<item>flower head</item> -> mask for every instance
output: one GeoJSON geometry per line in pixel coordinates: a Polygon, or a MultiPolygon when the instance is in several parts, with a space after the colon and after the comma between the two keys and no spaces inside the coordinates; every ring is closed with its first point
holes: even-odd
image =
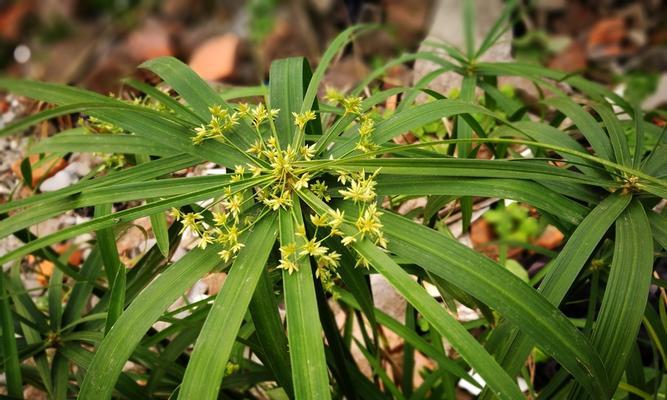
{"type": "Polygon", "coordinates": [[[292,112],[292,114],[294,118],[294,124],[301,130],[303,130],[308,122],[316,119],[316,115],[314,111],[312,110],[308,110],[307,112],[301,113],[292,112]]]}

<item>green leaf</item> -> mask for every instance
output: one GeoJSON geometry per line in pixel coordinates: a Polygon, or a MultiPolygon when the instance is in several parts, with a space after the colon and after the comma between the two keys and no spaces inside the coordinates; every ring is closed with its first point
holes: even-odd
{"type": "MultiPolygon", "coordinates": [[[[54,268],[49,280],[48,295],[47,299],[48,303],[49,316],[51,329],[55,331],[60,330],[63,311],[62,306],[63,300],[62,283],[64,274],[60,268],[54,268]]],[[[72,251],[76,251],[76,246],[70,246],[60,259],[66,262],[72,251]]]]}
{"type": "MultiPolygon", "coordinates": [[[[428,342],[413,330],[411,330],[387,314],[378,309],[373,308],[373,313],[378,323],[386,327],[397,334],[417,350],[434,359],[438,364],[439,368],[448,372],[459,378],[467,381],[475,386],[479,385],[457,362],[446,357],[445,354],[428,342]]],[[[343,302],[357,309],[361,309],[357,301],[350,294],[342,289],[336,288],[336,293],[343,302]]]]}
{"type": "MultiPolygon", "coordinates": [[[[185,64],[179,60],[173,57],[158,57],[145,62],[139,66],[145,68],[155,73],[171,86],[175,91],[179,93],[192,108],[195,113],[204,121],[209,121],[211,115],[208,107],[215,105],[220,105],[231,110],[231,107],[202,79],[191,69],[185,64]]],[[[240,120],[238,126],[233,129],[230,135],[231,140],[244,149],[251,143],[250,128],[245,121],[240,120]]],[[[205,147],[215,141],[208,141],[197,147],[205,147]]]]}
{"type": "Polygon", "coordinates": [[[643,154],[644,156],[644,131],[643,114],[641,109],[638,105],[634,107],[634,113],[633,117],[635,122],[635,148],[633,156],[633,166],[636,170],[641,165],[643,154]]]}
{"type": "MultiPolygon", "coordinates": [[[[291,274],[283,270],[283,279],[288,338],[290,350],[294,391],[296,399],[331,399],[329,386],[328,372],[324,352],[324,347],[321,335],[322,329],[319,317],[310,261],[309,257],[303,257],[298,262],[299,269],[291,274]]],[[[279,214],[280,236],[280,242],[282,246],[294,243],[299,247],[305,243],[304,239],[295,235],[297,225],[303,224],[298,199],[294,197],[294,205],[291,211],[281,209],[279,214]]]]}
{"type": "Polygon", "coordinates": [[[144,335],[167,308],[199,279],[221,262],[216,253],[219,250],[217,246],[209,246],[206,250],[194,249],[159,275],[152,283],[143,290],[120,317],[100,344],[90,365],[80,390],[78,399],[109,399],[122,368],[144,335]]]}
{"type": "MultiPolygon", "coordinates": [[[[579,173],[539,162],[531,161],[492,160],[447,158],[436,159],[422,158],[399,158],[355,159],[351,158],[333,162],[330,168],[334,170],[341,169],[357,171],[364,170],[369,171],[380,169],[381,174],[425,176],[435,176],[526,179],[541,181],[556,181],[566,183],[582,183],[597,186],[609,187],[611,182],[591,178],[579,173]]],[[[327,161],[317,161],[308,165],[316,165],[327,161]]]]}
{"type": "MultiPolygon", "coordinates": [[[[32,298],[26,290],[20,272],[20,265],[17,264],[12,267],[10,274],[11,291],[10,292],[14,306],[14,310],[19,319],[19,325],[25,341],[28,345],[40,346],[45,343],[41,336],[49,332],[50,328],[45,316],[37,307],[32,298]]],[[[47,393],[52,394],[52,389],[50,371],[47,358],[45,352],[38,352],[33,357],[41,384],[46,388],[47,393]]]]}
{"type": "MultiPolygon", "coordinates": [[[[368,260],[378,273],[382,274],[399,293],[416,309],[425,317],[428,321],[485,380],[498,396],[503,399],[519,399],[523,398],[516,384],[510,376],[506,374],[498,364],[468,332],[465,328],[427,293],[424,288],[420,285],[385,253],[376,246],[366,239],[355,243],[355,250],[368,260]]],[[[332,211],[329,207],[312,194],[301,193],[304,200],[312,207],[322,213],[328,213],[332,211]]],[[[343,225],[341,229],[347,234],[354,234],[355,229],[347,225],[343,225]]]]}
{"type": "Polygon", "coordinates": [[[105,329],[105,333],[109,333],[110,330],[115,323],[122,314],[125,306],[126,275],[125,268],[122,264],[117,269],[114,279],[111,281],[110,290],[110,297],[107,314],[105,329]]]}
{"type": "Polygon", "coordinates": [[[477,51],[474,58],[478,58],[488,51],[502,36],[507,30],[511,29],[512,25],[511,21],[513,12],[515,11],[517,5],[515,0],[510,0],[505,3],[502,12],[484,38],[477,51]]]}
{"type": "Polygon", "coordinates": [[[142,154],[162,156],[172,156],[178,154],[177,151],[160,143],[141,136],[116,134],[92,134],[84,128],[76,128],[58,134],[38,142],[31,146],[28,150],[29,154],[44,153],[67,153],[76,152],[101,153],[142,154]]]}
{"type": "MultiPolygon", "coordinates": [[[[464,114],[472,114],[477,113],[496,118],[495,114],[482,107],[465,102],[456,100],[443,99],[419,105],[397,114],[377,124],[371,136],[374,143],[381,144],[390,140],[394,137],[398,135],[423,126],[438,119],[464,114]]],[[[330,153],[335,157],[339,157],[354,149],[357,139],[356,137],[352,137],[345,142],[340,144],[336,144],[330,153]]]]}
{"type": "Polygon", "coordinates": [[[0,270],[0,326],[2,329],[1,343],[2,347],[2,358],[6,381],[7,394],[14,398],[23,399],[23,386],[22,377],[15,335],[13,319],[10,306],[9,297],[9,292],[6,287],[5,282],[5,272],[0,270]]]}
{"type": "MultiPolygon", "coordinates": [[[[463,76],[460,96],[461,100],[470,103],[474,103],[477,77],[473,74],[463,76]]],[[[470,226],[472,215],[472,197],[465,196],[460,199],[460,204],[462,216],[462,226],[463,232],[467,232],[470,226]]],[[[463,116],[457,117],[457,139],[472,139],[473,133],[472,127],[464,120],[463,116]]],[[[469,58],[472,58],[474,49],[474,24],[471,28],[466,28],[466,42],[469,58]],[[472,29],[469,33],[467,29],[472,29]],[[472,35],[469,39],[468,34],[472,35]]],[[[459,158],[469,158],[471,150],[471,142],[462,142],[458,145],[457,152],[459,158]]],[[[467,0],[464,6],[464,15],[473,15],[469,17],[474,19],[474,2],[467,0]]],[[[483,133],[477,132],[481,135],[483,133]]]]}
{"type": "Polygon", "coordinates": [[[211,115],[208,109],[209,106],[221,103],[221,99],[215,91],[191,69],[185,64],[179,60],[173,57],[157,57],[143,63],[138,67],[147,69],[158,75],[176,91],[180,94],[183,98],[192,108],[194,112],[201,120],[205,122],[209,120],[211,115]]]}
{"type": "Polygon", "coordinates": [[[445,195],[466,196],[495,197],[514,200],[534,206],[573,224],[579,224],[589,210],[580,204],[565,197],[539,184],[525,180],[501,179],[467,179],[431,176],[387,175],[381,174],[377,177],[377,194],[382,195],[445,195]]]}
{"type": "Polygon", "coordinates": [[[86,306],[89,299],[90,294],[93,290],[95,282],[102,269],[102,262],[99,247],[95,246],[86,259],[81,267],[80,271],[82,278],[75,283],[69,295],[68,301],[63,312],[62,323],[64,326],[68,326],[81,318],[82,312],[86,306]]]}
{"type": "Polygon", "coordinates": [[[667,215],[655,213],[656,212],[649,212],[648,216],[652,231],[653,237],[658,244],[664,249],[667,249],[667,215]]]}
{"type": "Polygon", "coordinates": [[[353,25],[339,34],[329,45],[319,61],[318,66],[310,79],[307,89],[303,97],[303,101],[300,112],[302,113],[315,108],[313,107],[321,81],[324,77],[326,70],[333,59],[336,55],[351,39],[354,34],[357,34],[372,27],[372,25],[353,25]]]}
{"type": "Polygon", "coordinates": [[[32,169],[31,162],[29,157],[25,157],[22,161],[20,165],[20,169],[24,184],[29,188],[33,189],[33,182],[32,169]]]}
{"type": "MultiPolygon", "coordinates": [[[[566,148],[586,154],[586,149],[565,132],[546,124],[529,121],[521,121],[513,123],[513,128],[502,126],[497,129],[493,132],[493,136],[509,136],[513,137],[520,136],[526,136],[535,141],[545,144],[551,144],[557,146],[566,148]]],[[[586,174],[604,179],[607,179],[607,175],[600,167],[590,160],[574,155],[556,151],[562,157],[572,162],[576,162],[575,167],[586,174]]]]}
{"type": "MultiPolygon", "coordinates": [[[[0,257],[0,264],[9,261],[30,253],[33,251],[58,242],[65,239],[76,236],[82,233],[105,228],[124,222],[128,222],[140,217],[152,215],[170,208],[184,205],[218,196],[224,193],[225,189],[230,186],[234,189],[242,189],[255,186],[257,184],[262,182],[262,178],[257,179],[247,179],[237,184],[218,186],[176,196],[122,211],[107,216],[101,217],[70,227],[49,235],[44,236],[31,242],[0,257]]],[[[1,224],[10,219],[8,219],[0,223],[1,224]]]]}
{"type": "MultiPolygon", "coordinates": [[[[298,139],[302,141],[304,132],[299,133],[294,121],[292,113],[299,113],[303,106],[304,96],[307,89],[307,85],[311,78],[311,72],[310,67],[306,59],[301,57],[294,57],[275,61],[271,64],[270,75],[269,101],[270,107],[280,109],[280,113],[276,116],[275,125],[278,136],[278,140],[284,148],[289,144],[301,146],[302,142],[297,143],[298,139]]],[[[308,123],[304,129],[310,131],[315,125],[317,131],[321,132],[320,118],[318,114],[316,119],[308,123]]],[[[317,101],[313,103],[314,110],[318,109],[317,101]]]]}
{"type": "MultiPolygon", "coordinates": [[[[631,196],[610,195],[591,211],[569,238],[566,244],[557,257],[553,261],[547,274],[538,289],[540,294],[553,305],[559,305],[595,249],[610,227],[631,201],[631,196]]],[[[510,344],[501,353],[497,355],[505,369],[513,374],[518,373],[533,346],[533,339],[515,331],[503,341],[510,344]]]]}
{"type": "MultiPolygon", "coordinates": [[[[91,361],[94,358],[91,352],[77,345],[67,343],[59,349],[59,353],[75,364],[83,370],[82,372],[86,372],[89,368],[91,361]]],[[[118,379],[117,390],[122,394],[124,398],[131,399],[144,399],[146,396],[141,387],[129,376],[125,373],[122,373],[118,379]]]]}
{"type": "Polygon", "coordinates": [[[475,2],[471,0],[465,0],[463,3],[463,34],[465,45],[466,50],[466,54],[469,59],[473,59],[475,52],[475,31],[476,27],[475,14],[475,2]]]}
{"type": "Polygon", "coordinates": [[[489,63],[481,62],[476,64],[475,70],[478,74],[489,76],[518,76],[527,78],[540,83],[544,84],[545,80],[552,80],[566,82],[586,94],[593,98],[599,99],[606,98],[610,99],[626,112],[631,113],[633,109],[627,101],[603,85],[588,80],[575,74],[566,73],[546,68],[539,65],[525,63],[511,62],[503,62],[489,63]]]}
{"type": "Polygon", "coordinates": [[[607,135],[591,115],[586,112],[572,100],[566,97],[555,97],[544,100],[545,104],[556,108],[571,119],[591,145],[598,156],[609,160],[614,161],[614,153],[607,135]]]}
{"type": "Polygon", "coordinates": [[[172,97],[155,87],[148,84],[131,79],[125,79],[124,83],[144,93],[153,99],[159,102],[174,112],[182,119],[196,125],[206,121],[201,119],[190,109],[172,97]]]}
{"type": "Polygon", "coordinates": [[[369,241],[365,240],[355,244],[355,249],[370,262],[376,270],[386,278],[399,293],[423,315],[426,319],[486,381],[500,399],[523,399],[521,393],[512,378],[507,375],[497,363],[465,329],[416,282],[390,258],[369,241]]]}
{"type": "Polygon", "coordinates": [[[264,271],[261,276],[249,307],[250,313],[256,330],[255,334],[264,351],[266,357],[262,361],[273,374],[279,384],[284,388],[288,395],[293,396],[291,369],[288,348],[288,342],[278,309],[278,304],[275,297],[271,280],[268,272],[264,271]]]}
{"type": "Polygon", "coordinates": [[[0,204],[0,212],[5,212],[19,208],[37,204],[41,204],[74,195],[84,189],[89,188],[113,185],[121,182],[140,181],[153,178],[191,166],[201,161],[197,158],[187,155],[176,155],[178,156],[168,157],[152,161],[148,164],[132,167],[118,171],[112,171],[108,174],[91,180],[82,180],[72,185],[54,192],[43,193],[22,199],[17,199],[4,204],[0,204]]]}
{"type": "Polygon", "coordinates": [[[598,318],[593,328],[592,341],[597,348],[607,369],[612,387],[615,387],[621,378],[627,361],[634,344],[646,304],[653,268],[653,250],[649,222],[639,200],[634,200],[620,216],[616,222],[616,238],[611,268],[598,318]]]}
{"type": "Polygon", "coordinates": [[[385,233],[389,241],[389,249],[398,255],[409,259],[434,274],[448,281],[499,312],[509,321],[536,341],[543,349],[557,360],[593,393],[601,394],[607,391],[605,370],[597,354],[592,350],[588,341],[563,314],[533,289],[506,269],[454,240],[438,232],[391,213],[386,213],[382,218],[385,233]]]}
{"type": "MultiPolygon", "coordinates": [[[[177,150],[224,165],[244,164],[253,158],[229,145],[213,140],[207,141],[197,146],[193,145],[191,139],[195,127],[186,121],[181,121],[169,113],[162,113],[143,106],[126,104],[122,101],[80,89],[66,86],[31,81],[6,79],[0,78],[0,87],[22,95],[57,104],[67,104],[91,101],[109,104],[109,108],[89,111],[90,115],[113,124],[128,131],[152,140],[157,143],[162,143],[165,147],[177,150]]],[[[239,132],[250,132],[247,124],[243,122],[230,134],[230,140],[242,147],[249,144],[248,139],[239,132]]],[[[184,89],[189,95],[196,95],[198,99],[206,96],[204,92],[198,94],[189,86],[190,82],[187,78],[184,89]]],[[[195,75],[201,85],[196,84],[197,90],[203,90],[200,85],[208,86],[195,75]]],[[[216,100],[209,104],[216,104],[223,103],[220,98],[216,96],[216,100]]],[[[176,78],[177,84],[183,78],[188,76],[184,75],[176,78]]],[[[188,67],[181,65],[187,70],[194,74],[188,67]]],[[[153,59],[150,63],[161,59],[153,59]]]]}
{"type": "Polygon", "coordinates": [[[593,104],[593,108],[600,116],[607,130],[614,153],[614,157],[617,163],[627,166],[632,166],[627,140],[626,136],[622,127],[612,108],[605,102],[603,103],[593,104]]]}
{"type": "MultiPolygon", "coordinates": [[[[151,226],[154,235],[159,249],[163,256],[168,257],[169,255],[169,240],[167,220],[164,215],[155,214],[150,216],[151,226]]],[[[138,163],[146,163],[150,162],[150,157],[143,155],[134,155],[138,163]]],[[[147,199],[147,202],[151,202],[156,199],[147,199]]],[[[161,196],[165,196],[163,192],[161,196]]]]}
{"type": "Polygon", "coordinates": [[[187,367],[179,393],[179,399],[217,399],[219,390],[234,342],[258,282],[264,270],[269,253],[272,249],[276,234],[275,218],[270,216],[260,219],[254,226],[244,241],[245,246],[238,255],[232,266],[221,290],[217,295],[196,342],[193,352],[187,367]]]}

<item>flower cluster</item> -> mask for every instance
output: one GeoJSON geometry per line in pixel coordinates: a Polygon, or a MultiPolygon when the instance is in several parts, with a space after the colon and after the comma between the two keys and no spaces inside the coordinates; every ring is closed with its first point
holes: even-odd
{"type": "Polygon", "coordinates": [[[204,249],[209,245],[214,243],[222,246],[222,250],[218,254],[226,262],[234,258],[245,245],[240,240],[241,234],[252,227],[253,219],[247,216],[242,222],[240,216],[242,207],[245,202],[242,191],[233,192],[228,188],[222,198],[220,210],[212,211],[210,220],[205,220],[203,213],[199,212],[191,212],[185,213],[173,207],[170,215],[182,223],[181,235],[187,231],[198,237],[198,247],[204,249]]]}
{"type": "Polygon", "coordinates": [[[355,148],[365,153],[371,152],[377,149],[377,145],[373,141],[372,136],[375,126],[375,122],[372,118],[370,113],[363,113],[362,98],[355,96],[344,96],[333,88],[327,88],[325,99],[335,104],[341,105],[344,110],[344,116],[353,115],[358,125],[358,129],[359,139],[355,148]]]}
{"type": "MultiPolygon", "coordinates": [[[[318,118],[316,112],[311,110],[300,113],[292,113],[293,122],[297,129],[297,136],[292,143],[280,143],[273,122],[280,110],[267,108],[264,104],[250,105],[241,102],[234,110],[216,106],[210,107],[211,117],[210,123],[196,128],[193,143],[198,144],[208,139],[219,138],[229,145],[235,145],[224,135],[243,119],[255,130],[256,139],[246,151],[251,162],[245,165],[236,165],[223,196],[203,211],[186,213],[174,209],[171,214],[183,224],[182,232],[189,231],[199,238],[198,246],[204,248],[212,243],[221,246],[220,257],[226,261],[233,260],[243,247],[242,233],[252,228],[253,223],[266,213],[292,207],[295,195],[306,189],[327,203],[332,198],[324,176],[326,170],[311,170],[307,162],[315,157],[317,149],[315,144],[308,145],[303,143],[306,126],[318,118]],[[231,190],[248,179],[256,179],[257,185],[243,185],[243,189],[231,190]],[[255,204],[253,218],[245,217],[251,204],[255,204]]],[[[337,269],[342,255],[325,245],[325,241],[335,239],[351,250],[357,259],[357,265],[368,266],[367,261],[350,246],[355,242],[367,238],[386,248],[386,241],[383,235],[375,190],[377,173],[355,172],[341,170],[331,173],[345,186],[338,191],[344,200],[351,200],[358,208],[358,216],[347,221],[343,212],[337,209],[325,214],[317,213],[311,215],[308,222],[308,233],[304,225],[296,221],[296,242],[283,244],[280,248],[280,261],[277,267],[291,274],[299,269],[299,264],[311,257],[317,265],[316,276],[327,290],[331,289],[338,277],[337,269]],[[345,221],[356,228],[354,234],[346,235],[341,228],[345,221]]],[[[359,127],[359,143],[357,147],[366,153],[375,149],[371,139],[375,121],[367,114],[363,114],[361,98],[332,95],[345,110],[345,115],[353,115],[359,127]]]]}
{"type": "MultiPolygon", "coordinates": [[[[381,247],[386,248],[387,242],[382,230],[383,226],[380,221],[381,212],[377,210],[376,200],[377,196],[375,190],[376,182],[374,179],[380,171],[378,170],[368,176],[363,170],[355,173],[347,173],[343,171],[339,171],[338,181],[344,184],[350,183],[346,188],[338,191],[345,200],[352,200],[358,207],[358,216],[354,224],[357,230],[355,235],[342,237],[341,243],[348,247],[359,239],[368,238],[381,247]]],[[[362,255],[357,253],[357,266],[361,265],[367,268],[368,264],[362,255]]]]}
{"type": "Polygon", "coordinates": [[[326,290],[330,290],[333,286],[335,280],[338,276],[336,270],[340,264],[341,254],[323,245],[324,240],[334,237],[342,237],[343,234],[340,228],[344,221],[344,213],[339,210],[335,210],[329,214],[314,214],[310,215],[310,221],[314,228],[314,232],[309,238],[303,225],[299,225],[296,234],[302,244],[290,243],[280,247],[281,258],[278,268],[285,270],[290,274],[299,269],[299,263],[302,258],[309,257],[313,257],[317,264],[316,277],[322,282],[323,286],[326,290]],[[329,232],[327,235],[320,237],[320,230],[328,228],[329,232]]]}
{"type": "Polygon", "coordinates": [[[233,112],[219,105],[215,105],[208,108],[211,114],[211,118],[208,124],[202,124],[194,129],[195,134],[192,138],[192,142],[197,145],[200,144],[207,139],[219,138],[224,140],[225,133],[231,130],[234,126],[238,125],[239,117],[239,113],[233,112]]]}

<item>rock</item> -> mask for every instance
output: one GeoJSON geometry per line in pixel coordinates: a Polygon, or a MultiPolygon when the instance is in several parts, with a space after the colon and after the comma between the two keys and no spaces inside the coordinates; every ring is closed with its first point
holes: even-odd
{"type": "Polygon", "coordinates": [[[646,110],[656,109],[660,106],[667,104],[667,74],[663,73],[659,78],[656,90],[654,93],[643,101],[641,107],[646,110]]]}
{"type": "Polygon", "coordinates": [[[170,39],[169,31],[165,28],[164,24],[154,19],[148,19],[141,27],[130,34],[127,40],[127,48],[130,54],[135,60],[139,62],[162,56],[170,56],[174,54],[170,39]]]}
{"type": "Polygon", "coordinates": [[[64,171],[60,171],[51,177],[43,181],[43,182],[40,186],[40,190],[43,192],[51,192],[56,191],[69,186],[75,183],[78,179],[66,171],[62,170],[64,171]]]}
{"type": "MultiPolygon", "coordinates": [[[[461,49],[465,48],[464,35],[462,2],[458,0],[442,0],[434,12],[433,21],[427,39],[434,42],[444,42],[461,49]]],[[[485,35],[502,12],[504,6],[502,0],[492,0],[483,2],[476,2],[476,28],[475,32],[477,44],[481,43],[485,35]]],[[[512,60],[511,51],[512,31],[508,31],[479,59],[483,61],[496,62],[508,61],[512,60]]],[[[452,72],[440,74],[428,87],[442,93],[447,93],[454,88],[460,88],[462,79],[460,75],[452,72]]],[[[416,60],[413,82],[418,82],[422,77],[435,70],[442,67],[432,62],[423,60],[416,60]]],[[[450,59],[443,51],[426,44],[421,44],[419,51],[434,51],[442,55],[443,59],[450,59]]]]}
{"type": "Polygon", "coordinates": [[[221,80],[229,77],[234,73],[237,55],[240,44],[240,39],[235,34],[224,34],[210,39],[205,42],[196,49],[190,59],[189,66],[204,79],[209,80],[221,80]]]}
{"type": "Polygon", "coordinates": [[[44,180],[40,186],[40,190],[43,192],[52,192],[69,186],[77,182],[83,176],[87,175],[90,171],[90,167],[84,163],[78,162],[73,162],[68,165],[62,170],[58,172],[50,178],[44,180]]]}

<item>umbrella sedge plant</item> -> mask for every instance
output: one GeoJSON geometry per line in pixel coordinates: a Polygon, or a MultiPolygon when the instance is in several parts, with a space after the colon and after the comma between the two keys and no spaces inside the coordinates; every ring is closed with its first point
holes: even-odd
{"type": "MultiPolygon", "coordinates": [[[[663,288],[664,280],[653,277],[654,265],[667,244],[667,219],[653,209],[667,194],[665,144],[659,128],[645,121],[641,111],[604,87],[581,78],[531,65],[478,61],[509,25],[510,7],[478,46],[468,32],[466,50],[436,43],[439,50],[405,55],[372,72],[367,79],[347,92],[319,87],[327,68],[338,52],[369,27],[353,27],[338,35],[313,71],[303,57],[274,61],[267,86],[219,93],[175,58],[158,58],[140,65],[165,81],[157,88],[130,79],[126,83],[141,95],[132,99],[105,96],[69,86],[1,78],[0,89],[55,105],[0,130],[1,135],[13,134],[61,115],[81,115],[79,126],[35,143],[28,151],[35,154],[98,153],[106,161],[86,178],[61,190],[12,199],[1,205],[0,237],[15,236],[24,244],[0,257],[7,270],[0,275],[1,365],[9,398],[23,398],[24,385],[32,385],[53,399],[160,398],[199,399],[235,398],[358,399],[454,398],[460,380],[482,389],[481,398],[521,399],[517,377],[527,378],[530,395],[579,398],[648,397],[659,390],[663,374],[666,323],[664,297],[647,302],[651,283],[663,288]],[[460,207],[465,229],[469,226],[474,198],[510,199],[531,206],[565,235],[565,244],[529,282],[435,228],[441,210],[454,203],[460,207]],[[128,268],[119,257],[115,239],[124,228],[148,216],[156,242],[128,268]],[[376,81],[393,65],[420,59],[435,61],[441,67],[411,87],[382,89],[376,81]],[[21,281],[21,260],[28,255],[52,262],[56,267],[44,292],[48,305],[39,306],[21,281]],[[406,318],[400,321],[374,307],[370,276],[381,275],[408,303],[406,318]],[[538,100],[539,112],[499,89],[498,77],[517,76],[552,94],[538,100]],[[171,306],[199,280],[214,271],[228,274],[219,294],[175,309],[171,306]],[[92,219],[38,238],[30,228],[44,220],[84,207],[94,207],[92,219]],[[391,139],[445,118],[454,128],[441,140],[399,145],[391,139]],[[94,232],[88,255],[80,268],[55,251],[52,245],[94,232]],[[533,387],[529,368],[537,350],[559,367],[548,384],[533,387]],[[457,100],[424,87],[445,71],[464,76],[457,100]],[[403,339],[402,368],[388,372],[387,330],[403,339]],[[210,162],[227,169],[224,175],[184,177],[176,171],[210,162]],[[589,311],[581,321],[569,315],[562,305],[578,299],[584,287],[589,311]],[[397,214],[397,204],[414,197],[427,197],[426,205],[409,217],[397,214]],[[480,311],[476,323],[462,323],[456,317],[456,301],[480,311]],[[196,237],[196,245],[181,258],[173,256],[184,234],[196,237]],[[556,83],[566,84],[587,98],[584,105],[571,100],[556,83]],[[398,95],[402,101],[391,115],[380,111],[385,99],[398,95]],[[432,360],[430,366],[416,371],[417,353],[432,360]],[[642,351],[653,349],[653,363],[642,366],[642,351]],[[130,202],[130,208],[114,211],[113,203],[130,202]],[[475,158],[482,148],[492,154],[491,159],[475,158]],[[428,293],[424,285],[437,287],[439,299],[428,293]],[[471,370],[483,378],[484,385],[471,378],[471,370]],[[419,93],[430,97],[427,102],[415,102],[419,93]],[[657,144],[647,149],[645,137],[657,144]]],[[[467,6],[466,24],[475,23],[467,6]]]]}

